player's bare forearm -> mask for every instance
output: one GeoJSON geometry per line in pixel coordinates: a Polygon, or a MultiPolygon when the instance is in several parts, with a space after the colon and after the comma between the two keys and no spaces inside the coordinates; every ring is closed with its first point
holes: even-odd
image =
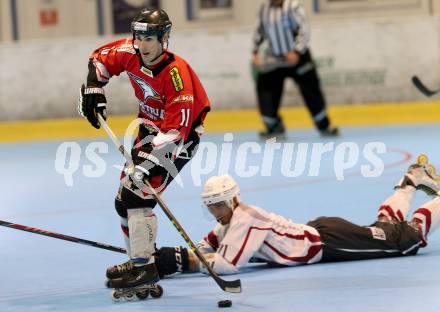
{"type": "Polygon", "coordinates": [[[189,261],[188,272],[186,273],[193,273],[200,272],[200,262],[196,256],[191,252],[189,254],[189,261]]]}
{"type": "MultiPolygon", "coordinates": [[[[189,264],[187,273],[191,273],[200,272],[206,273],[206,269],[196,256],[194,254],[191,250],[189,253],[189,264]]],[[[203,253],[204,258],[205,258],[210,265],[212,268],[213,266],[213,262],[215,255],[215,253],[203,253]]]]}

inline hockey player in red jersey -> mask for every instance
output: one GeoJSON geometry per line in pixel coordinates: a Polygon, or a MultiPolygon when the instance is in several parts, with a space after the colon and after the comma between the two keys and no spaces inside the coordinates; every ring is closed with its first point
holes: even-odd
{"type": "MultiPolygon", "coordinates": [[[[214,229],[199,243],[199,248],[217,273],[222,274],[235,274],[249,262],[265,262],[278,265],[291,266],[321,262],[370,259],[400,256],[415,255],[420,247],[427,246],[427,237],[440,225],[440,198],[437,193],[440,188],[440,179],[435,173],[435,168],[427,163],[427,157],[420,156],[417,164],[411,165],[391,196],[380,206],[377,221],[369,226],[359,226],[338,217],[321,217],[304,224],[298,224],[277,214],[271,213],[257,207],[248,205],[240,201],[238,185],[229,175],[211,177],[206,183],[202,195],[203,203],[218,222],[214,229]],[[421,190],[436,197],[415,210],[410,220],[405,219],[409,212],[413,196],[416,190],[421,190]]],[[[178,272],[186,273],[204,271],[203,267],[190,251],[182,247],[163,247],[156,252],[156,262],[161,276],[166,276],[178,272]]]]}
{"type": "Polygon", "coordinates": [[[155,10],[145,9],[136,16],[131,25],[133,37],[108,43],[94,51],[89,60],[88,68],[87,85],[82,85],[78,110],[96,128],[101,127],[97,118],[98,113],[106,118],[106,99],[103,87],[114,77],[126,71],[139,103],[139,117],[142,121],[131,155],[136,168],[134,173],[128,175],[126,169],[121,175],[121,184],[115,200],[115,208],[121,219],[121,225],[127,248],[128,262],[107,268],[108,287],[118,290],[113,296],[130,298],[136,295],[144,299],[149,286],[153,287],[153,295],[160,296],[162,289],[156,285],[159,278],[153,255],[157,231],[157,221],[153,209],[157,202],[147,193],[138,189],[133,180],[148,181],[158,192],[162,192],[177,174],[192,157],[199,142],[199,137],[203,131],[203,123],[207,113],[210,109],[210,102],[200,81],[195,73],[185,60],[167,50],[172,24],[165,10],[155,10]]]}

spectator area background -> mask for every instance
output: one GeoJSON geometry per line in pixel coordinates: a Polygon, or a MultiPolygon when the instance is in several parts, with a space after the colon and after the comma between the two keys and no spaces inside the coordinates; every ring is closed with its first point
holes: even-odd
{"type": "MultiPolygon", "coordinates": [[[[329,103],[333,105],[367,103],[416,101],[425,100],[411,85],[410,78],[413,74],[421,75],[428,84],[435,86],[440,84],[439,52],[440,22],[440,1],[428,0],[375,1],[339,0],[302,1],[307,9],[312,25],[312,46],[329,103]]],[[[113,4],[120,3],[143,6],[142,2],[156,2],[140,0],[36,0],[31,2],[23,0],[0,0],[0,112],[0,120],[38,119],[57,117],[76,117],[77,90],[84,79],[87,69],[87,58],[91,51],[100,45],[125,35],[113,33],[122,31],[121,26],[115,26],[113,4]],[[15,2],[17,41],[13,37],[11,6],[15,2]]],[[[185,57],[199,74],[216,109],[255,108],[254,87],[250,70],[251,38],[259,1],[251,0],[218,1],[218,7],[201,0],[163,0],[158,3],[167,11],[174,23],[169,49],[185,57]]],[[[120,79],[115,79],[108,85],[107,90],[111,113],[126,114],[137,111],[137,104],[126,76],[122,75],[120,79]]],[[[301,105],[301,100],[294,85],[286,82],[287,92],[283,105],[290,106],[301,105]]]]}

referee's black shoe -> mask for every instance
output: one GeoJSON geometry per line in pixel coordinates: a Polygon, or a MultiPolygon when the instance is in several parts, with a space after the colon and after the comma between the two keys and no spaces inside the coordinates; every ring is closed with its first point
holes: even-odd
{"type": "Polygon", "coordinates": [[[286,139],[286,133],[285,128],[282,122],[279,122],[275,127],[268,129],[265,131],[260,132],[259,135],[260,139],[265,141],[270,139],[275,138],[279,141],[287,140],[286,139]]]}
{"type": "Polygon", "coordinates": [[[336,137],[340,136],[340,132],[338,127],[333,127],[329,126],[328,128],[324,129],[319,129],[320,135],[322,137],[336,137]]]}

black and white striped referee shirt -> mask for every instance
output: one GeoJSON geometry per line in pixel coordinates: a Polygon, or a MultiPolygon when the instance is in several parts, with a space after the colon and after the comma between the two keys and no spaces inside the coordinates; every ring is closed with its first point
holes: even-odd
{"type": "Polygon", "coordinates": [[[257,26],[254,36],[254,43],[253,52],[257,53],[260,46],[264,40],[268,40],[272,54],[279,57],[284,55],[290,51],[295,51],[302,53],[307,49],[310,38],[310,29],[304,9],[301,5],[298,0],[284,0],[282,6],[274,6],[269,3],[271,2],[267,0],[261,5],[258,17],[257,26]]]}

